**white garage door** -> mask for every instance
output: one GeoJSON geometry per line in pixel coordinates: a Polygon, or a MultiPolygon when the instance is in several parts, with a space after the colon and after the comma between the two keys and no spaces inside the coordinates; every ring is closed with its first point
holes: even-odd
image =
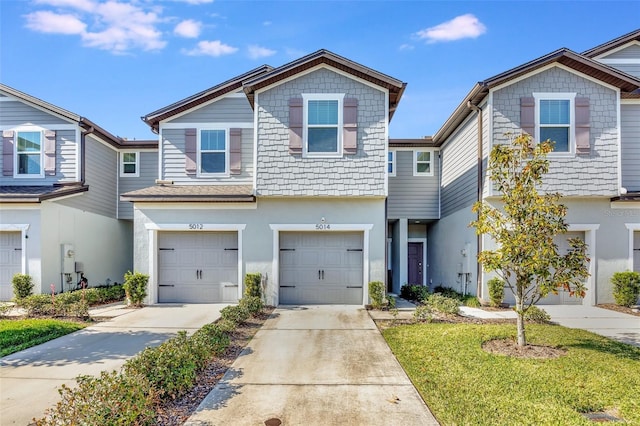
{"type": "Polygon", "coordinates": [[[280,285],[279,298],[280,304],[363,304],[363,232],[280,232],[280,285]]]}
{"type": "Polygon", "coordinates": [[[158,301],[174,303],[205,303],[238,302],[238,232],[161,232],[158,236],[158,301]]]}
{"type": "Polygon", "coordinates": [[[13,275],[21,272],[22,255],[21,232],[0,232],[0,300],[4,301],[12,299],[13,295],[12,280],[13,275]]]}
{"type": "MultiPolygon", "coordinates": [[[[581,305],[584,299],[576,296],[570,296],[568,291],[559,288],[557,295],[551,294],[545,298],[541,299],[537,304],[550,304],[573,305],[581,305]]],[[[584,241],[585,236],[584,232],[578,231],[568,232],[557,237],[556,242],[560,254],[566,254],[569,248],[568,240],[574,238],[579,238],[584,241]]]]}

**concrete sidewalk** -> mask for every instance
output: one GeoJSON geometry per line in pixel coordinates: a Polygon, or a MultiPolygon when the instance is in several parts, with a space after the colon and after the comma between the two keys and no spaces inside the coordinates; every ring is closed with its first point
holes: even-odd
{"type": "Polygon", "coordinates": [[[5,425],[27,425],[33,417],[40,418],[46,409],[53,406],[59,399],[57,389],[63,384],[74,386],[77,375],[98,375],[102,371],[119,369],[128,359],[147,347],[160,344],[181,330],[192,332],[220,317],[220,310],[227,304],[175,305],[157,305],[136,309],[129,309],[120,304],[114,304],[92,309],[92,315],[110,319],[96,324],[79,331],[22,351],[0,358],[0,424],[5,425]]]}
{"type": "Polygon", "coordinates": [[[390,350],[374,323],[363,308],[356,306],[330,306],[278,307],[217,385],[204,400],[186,425],[248,425],[271,424],[295,425],[310,424],[333,425],[434,425],[438,424],[390,350]]]}

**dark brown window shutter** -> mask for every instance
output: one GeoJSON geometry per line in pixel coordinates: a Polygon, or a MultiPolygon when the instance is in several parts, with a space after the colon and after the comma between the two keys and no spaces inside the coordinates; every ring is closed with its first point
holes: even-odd
{"type": "Polygon", "coordinates": [[[532,143],[535,143],[534,139],[535,137],[535,99],[532,97],[521,97],[520,100],[520,126],[523,132],[531,136],[532,143]]]}
{"type": "Polygon", "coordinates": [[[46,176],[55,176],[56,172],[56,131],[50,130],[46,130],[44,133],[44,172],[46,176]]]}
{"type": "Polygon", "coordinates": [[[581,97],[576,97],[575,102],[575,121],[576,143],[576,154],[589,154],[591,150],[590,145],[590,111],[589,98],[581,97]]]}
{"type": "Polygon", "coordinates": [[[197,129],[193,128],[188,128],[190,129],[185,129],[185,171],[187,175],[195,175],[197,170],[197,129]]]}
{"type": "Polygon", "coordinates": [[[354,98],[345,98],[343,102],[343,154],[357,154],[357,114],[358,100],[354,98]]]}
{"type": "Polygon", "coordinates": [[[303,98],[291,98],[289,101],[289,152],[292,154],[302,154],[303,127],[303,98]]]}
{"type": "Polygon", "coordinates": [[[15,132],[10,130],[6,130],[2,132],[3,140],[3,176],[13,176],[14,156],[14,138],[15,132]]]}
{"type": "Polygon", "coordinates": [[[242,165],[241,159],[242,155],[242,129],[238,128],[233,128],[229,130],[230,136],[230,156],[229,160],[230,168],[230,174],[234,175],[236,174],[240,174],[242,165]]]}

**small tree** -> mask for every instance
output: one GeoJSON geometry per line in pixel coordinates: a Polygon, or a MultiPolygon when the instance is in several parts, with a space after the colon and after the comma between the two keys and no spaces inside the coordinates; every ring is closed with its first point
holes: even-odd
{"type": "Polygon", "coordinates": [[[478,219],[469,225],[475,227],[477,234],[488,234],[498,245],[497,250],[483,250],[477,257],[487,272],[496,272],[515,296],[517,317],[517,342],[519,346],[526,346],[524,317],[528,309],[550,293],[557,294],[559,289],[564,289],[572,296],[584,297],[586,289],[584,282],[589,275],[587,265],[586,244],[578,238],[570,239],[567,254],[560,254],[554,240],[556,236],[567,232],[567,225],[564,220],[568,208],[559,202],[561,195],[557,193],[539,193],[538,189],[549,169],[547,154],[553,150],[553,144],[550,140],[532,146],[530,136],[522,135],[512,140],[511,144],[497,145],[491,151],[488,169],[495,188],[502,194],[503,210],[498,209],[485,202],[477,202],[472,209],[478,214],[478,219]]]}
{"type": "Polygon", "coordinates": [[[135,306],[142,306],[144,299],[147,294],[147,288],[149,277],[148,275],[137,272],[128,271],[124,277],[125,281],[123,285],[126,295],[126,297],[129,303],[135,306]]]}

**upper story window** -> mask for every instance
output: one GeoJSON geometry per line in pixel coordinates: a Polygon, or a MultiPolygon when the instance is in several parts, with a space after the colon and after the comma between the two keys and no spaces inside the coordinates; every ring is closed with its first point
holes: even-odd
{"type": "Polygon", "coordinates": [[[120,173],[121,177],[139,177],[139,152],[121,152],[120,157],[121,162],[120,173]]]}
{"type": "Polygon", "coordinates": [[[342,141],[342,126],[343,118],[342,113],[343,109],[342,105],[344,96],[343,94],[303,94],[303,114],[304,120],[303,139],[303,154],[307,156],[330,157],[341,157],[343,152],[342,141]]]}
{"type": "Polygon", "coordinates": [[[395,159],[396,155],[395,151],[390,151],[388,152],[387,171],[389,176],[396,176],[396,170],[395,159]]]}
{"type": "Polygon", "coordinates": [[[200,175],[226,174],[228,169],[228,155],[227,132],[223,129],[216,129],[212,130],[201,130],[199,135],[200,139],[198,146],[199,150],[199,160],[198,162],[200,175]]]}
{"type": "Polygon", "coordinates": [[[42,156],[43,152],[42,145],[42,132],[38,131],[18,131],[16,134],[16,161],[17,165],[16,170],[16,176],[42,176],[42,156]]]}
{"type": "Polygon", "coordinates": [[[536,132],[535,140],[540,141],[550,140],[554,142],[554,147],[553,152],[560,154],[562,153],[567,154],[575,152],[574,145],[574,134],[575,130],[574,107],[575,94],[565,93],[534,93],[535,102],[536,132]]]}
{"type": "Polygon", "coordinates": [[[433,151],[414,151],[414,169],[413,167],[414,176],[434,176],[433,165],[433,151]]]}

